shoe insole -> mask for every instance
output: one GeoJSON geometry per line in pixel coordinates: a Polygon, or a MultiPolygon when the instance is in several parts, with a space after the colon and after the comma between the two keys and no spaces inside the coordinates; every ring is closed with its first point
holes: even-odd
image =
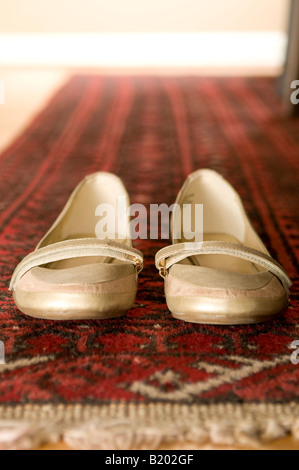
{"type": "MultiPolygon", "coordinates": [[[[113,258],[105,257],[96,256],[92,257],[86,257],[70,259],[67,259],[56,262],[51,263],[46,266],[49,269],[65,269],[93,264],[103,263],[110,264],[123,264],[126,262],[113,258]]],[[[83,235],[85,236],[79,235],[80,236],[73,235],[75,236],[68,238],[71,239],[94,238],[94,235],[83,235]]],[[[114,241],[121,242],[128,246],[125,240],[118,240],[108,239],[114,241]]]]}
{"type": "MultiPolygon", "coordinates": [[[[258,267],[251,262],[230,256],[224,255],[200,255],[191,257],[186,260],[184,264],[190,264],[198,266],[202,266],[225,271],[232,272],[248,274],[255,274],[261,271],[258,267]]],[[[204,241],[221,241],[230,242],[242,245],[240,241],[234,237],[230,235],[220,233],[209,233],[204,235],[204,241]]],[[[182,242],[187,242],[187,240],[183,239],[182,242]]]]}

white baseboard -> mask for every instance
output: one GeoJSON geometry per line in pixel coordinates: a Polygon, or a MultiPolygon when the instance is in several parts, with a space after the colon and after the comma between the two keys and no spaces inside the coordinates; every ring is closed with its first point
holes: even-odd
{"type": "Polygon", "coordinates": [[[284,63],[287,39],[286,35],[280,32],[217,32],[213,33],[154,33],[150,34],[136,33],[95,34],[26,34],[10,35],[0,34],[0,66],[4,67],[17,66],[109,67],[187,67],[211,68],[215,67],[232,68],[268,68],[281,67],[284,63]]]}

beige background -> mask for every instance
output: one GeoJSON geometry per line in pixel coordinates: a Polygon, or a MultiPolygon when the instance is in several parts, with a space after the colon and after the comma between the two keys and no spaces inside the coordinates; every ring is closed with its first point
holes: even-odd
{"type": "Polygon", "coordinates": [[[286,27],[289,4],[289,0],[0,0],[0,33],[45,33],[108,32],[189,32],[212,31],[285,31],[286,27]]]}

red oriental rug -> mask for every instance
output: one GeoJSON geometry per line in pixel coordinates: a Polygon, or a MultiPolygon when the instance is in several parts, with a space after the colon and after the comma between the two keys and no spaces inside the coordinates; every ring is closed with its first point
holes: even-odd
{"type": "Polygon", "coordinates": [[[28,128],[0,157],[0,298],[1,302],[0,339],[5,345],[6,364],[0,367],[0,447],[24,447],[44,441],[63,438],[75,447],[109,448],[156,447],[161,443],[180,439],[200,443],[211,440],[215,443],[259,443],[290,434],[299,437],[299,366],[291,362],[292,342],[299,339],[299,281],[298,266],[299,244],[298,192],[299,146],[299,121],[284,119],[276,93],[276,84],[272,79],[121,77],[75,76],[58,93],[28,128]],[[145,253],[146,266],[141,276],[136,306],[124,318],[104,321],[56,322],[27,318],[18,312],[7,289],[13,269],[24,255],[31,251],[58,215],[71,191],[86,174],[101,170],[112,171],[123,178],[134,203],[173,203],[180,187],[188,172],[204,167],[212,168],[223,174],[240,192],[256,228],[272,253],[284,266],[294,281],[291,305],[284,317],[269,323],[244,327],[202,326],[174,320],[166,308],[162,281],[154,266],[154,255],[166,242],[138,240],[136,247],[145,253]]]}

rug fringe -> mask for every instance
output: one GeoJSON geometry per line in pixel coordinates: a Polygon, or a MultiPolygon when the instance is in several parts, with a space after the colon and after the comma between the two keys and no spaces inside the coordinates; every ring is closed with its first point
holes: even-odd
{"type": "Polygon", "coordinates": [[[72,406],[29,406],[13,408],[0,407],[0,450],[32,449],[47,443],[52,444],[63,441],[73,449],[109,450],[156,449],[160,446],[175,444],[202,446],[210,444],[224,446],[243,446],[258,447],[291,435],[295,440],[299,440],[299,405],[214,405],[210,406],[157,404],[153,405],[136,405],[119,404],[97,407],[76,405],[72,406]]]}

